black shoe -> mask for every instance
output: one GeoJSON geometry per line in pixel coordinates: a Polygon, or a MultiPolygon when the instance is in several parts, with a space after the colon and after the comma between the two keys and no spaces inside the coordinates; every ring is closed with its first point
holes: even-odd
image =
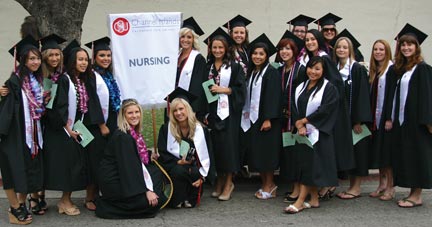
{"type": "Polygon", "coordinates": [[[45,211],[48,209],[46,200],[45,199],[45,195],[39,195],[39,204],[42,210],[45,211]]]}
{"type": "Polygon", "coordinates": [[[24,225],[29,224],[32,222],[32,218],[30,214],[29,214],[25,205],[26,204],[19,204],[21,205],[17,208],[10,207],[8,212],[9,214],[9,222],[12,224],[20,224],[24,225]]]}
{"type": "Polygon", "coordinates": [[[28,198],[29,203],[29,207],[32,213],[36,215],[44,215],[45,213],[45,212],[41,207],[39,200],[40,199],[34,198],[32,198],[30,194],[28,198]],[[32,206],[32,202],[37,205],[32,206]]]}

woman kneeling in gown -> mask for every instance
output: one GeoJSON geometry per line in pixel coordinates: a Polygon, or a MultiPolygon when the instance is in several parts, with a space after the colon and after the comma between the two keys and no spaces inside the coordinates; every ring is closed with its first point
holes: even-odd
{"type": "Polygon", "coordinates": [[[99,185],[102,193],[102,197],[96,201],[96,216],[103,218],[115,219],[132,218],[143,218],[154,217],[168,199],[163,193],[163,175],[159,168],[152,163],[143,138],[140,132],[142,124],[142,109],[136,100],[132,99],[128,99],[123,101],[118,117],[118,128],[112,136],[105,150],[103,159],[100,164],[99,173],[99,185]]]}

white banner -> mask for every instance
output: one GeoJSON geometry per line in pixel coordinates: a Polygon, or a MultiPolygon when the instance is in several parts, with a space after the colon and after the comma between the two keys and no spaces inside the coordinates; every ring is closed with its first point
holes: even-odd
{"type": "Polygon", "coordinates": [[[113,60],[114,74],[120,89],[122,99],[133,98],[137,99],[142,106],[150,108],[166,106],[164,99],[175,87],[175,83],[179,42],[179,32],[182,16],[180,12],[158,13],[148,13],[111,14],[108,16],[113,60]]]}

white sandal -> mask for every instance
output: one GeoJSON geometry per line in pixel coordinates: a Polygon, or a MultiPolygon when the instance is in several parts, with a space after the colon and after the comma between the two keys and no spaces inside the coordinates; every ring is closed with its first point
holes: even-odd
{"type": "Polygon", "coordinates": [[[255,196],[259,199],[265,200],[269,199],[274,198],[277,196],[272,194],[274,193],[272,192],[276,192],[275,191],[278,187],[279,186],[274,186],[271,190],[270,192],[266,192],[260,189],[261,191],[258,193],[262,196],[255,196]]]}

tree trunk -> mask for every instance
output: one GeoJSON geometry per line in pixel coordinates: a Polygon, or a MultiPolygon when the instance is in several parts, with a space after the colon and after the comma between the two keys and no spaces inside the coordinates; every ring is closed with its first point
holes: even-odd
{"type": "Polygon", "coordinates": [[[83,19],[88,6],[89,0],[14,0],[23,6],[30,14],[36,18],[38,27],[42,37],[54,33],[68,40],[77,39],[77,41],[81,41],[81,35],[83,19]]]}

